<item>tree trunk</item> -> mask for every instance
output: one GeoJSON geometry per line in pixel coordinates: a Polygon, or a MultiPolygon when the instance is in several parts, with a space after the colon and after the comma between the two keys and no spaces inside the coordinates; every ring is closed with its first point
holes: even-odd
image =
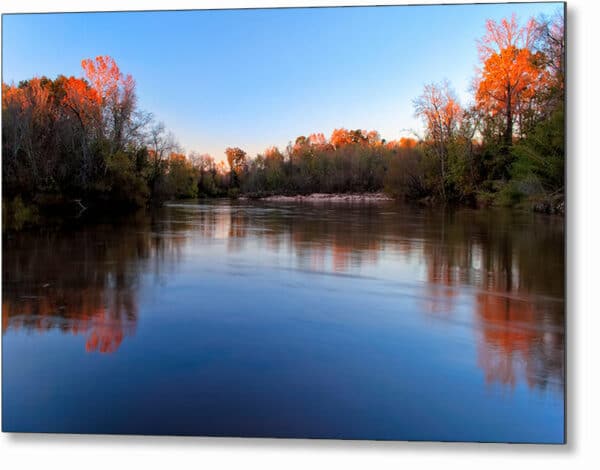
{"type": "Polygon", "coordinates": [[[508,84],[507,89],[506,119],[506,128],[504,138],[506,147],[510,147],[512,145],[513,125],[513,116],[512,99],[512,95],[511,97],[512,92],[510,84],[508,84]]]}

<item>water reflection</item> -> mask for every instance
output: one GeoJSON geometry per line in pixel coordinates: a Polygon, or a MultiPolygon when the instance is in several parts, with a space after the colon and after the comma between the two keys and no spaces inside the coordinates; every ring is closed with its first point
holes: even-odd
{"type": "Polygon", "coordinates": [[[52,230],[37,232],[27,232],[5,236],[3,258],[2,330],[24,330],[34,332],[57,331],[86,336],[85,350],[89,352],[111,353],[117,350],[125,338],[134,334],[139,314],[138,297],[140,274],[151,269],[159,280],[161,273],[173,267],[181,257],[181,246],[185,238],[169,234],[169,224],[164,224],[160,233],[153,232],[150,217],[139,214],[127,223],[88,225],[76,230],[52,230]]]}
{"type": "Polygon", "coordinates": [[[281,268],[351,275],[388,282],[390,292],[395,292],[394,282],[403,283],[418,300],[416,313],[445,322],[458,317],[469,324],[477,352],[477,361],[487,383],[513,388],[520,382],[537,391],[550,388],[562,394],[564,371],[564,292],[563,225],[561,219],[497,211],[433,211],[387,205],[337,206],[237,204],[176,205],[154,214],[145,214],[124,223],[86,225],[75,230],[56,230],[5,236],[3,259],[2,333],[22,331],[37,332],[56,331],[85,336],[86,352],[114,353],[135,331],[141,314],[139,304],[144,281],[157,288],[166,284],[181,264],[194,258],[203,259],[223,246],[223,256],[210,266],[200,265],[198,273],[224,266],[240,257],[258,272],[265,263],[281,268]],[[471,309],[469,317],[461,316],[466,304],[471,309]],[[272,261],[269,255],[281,255],[283,260],[272,261]]]}

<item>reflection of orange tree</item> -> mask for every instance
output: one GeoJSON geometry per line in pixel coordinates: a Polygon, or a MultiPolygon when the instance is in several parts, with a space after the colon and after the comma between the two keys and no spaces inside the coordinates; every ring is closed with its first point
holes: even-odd
{"type": "Polygon", "coordinates": [[[106,353],[114,352],[120,345],[124,337],[133,334],[137,317],[137,307],[134,293],[130,291],[116,292],[112,289],[101,286],[92,286],[82,289],[62,288],[56,289],[51,286],[37,290],[38,295],[16,299],[7,296],[3,301],[3,332],[9,328],[16,330],[20,329],[35,330],[39,332],[57,329],[63,332],[78,335],[87,335],[86,350],[106,353]]]}
{"type": "Polygon", "coordinates": [[[149,220],[144,218],[126,227],[112,226],[90,226],[78,231],[63,233],[49,232],[42,236],[24,233],[4,241],[2,320],[2,331],[22,329],[42,332],[53,330],[86,336],[86,350],[110,353],[117,350],[124,338],[134,333],[138,317],[137,292],[141,273],[147,270],[148,262],[153,258],[161,260],[155,269],[164,269],[166,259],[177,257],[183,239],[177,236],[169,237],[155,237],[149,229],[149,220]]]}
{"type": "Polygon", "coordinates": [[[518,379],[517,374],[522,374],[531,387],[545,388],[550,385],[561,388],[564,372],[563,366],[564,334],[561,326],[556,325],[557,319],[562,317],[562,304],[555,301],[533,302],[528,299],[514,298],[491,291],[477,294],[478,317],[482,337],[479,346],[479,362],[484,371],[488,382],[497,382],[514,386],[518,379]]]}
{"type": "Polygon", "coordinates": [[[451,314],[459,285],[475,286],[476,326],[482,337],[479,347],[479,361],[488,382],[498,382],[509,385],[515,385],[519,373],[523,374],[529,385],[543,388],[550,384],[563,384],[563,351],[564,293],[562,239],[562,225],[555,223],[542,223],[521,225],[519,219],[506,213],[499,212],[491,214],[470,213],[458,214],[447,218],[441,214],[430,219],[439,229],[432,231],[442,235],[428,238],[422,251],[427,265],[427,290],[431,295],[426,297],[426,307],[430,312],[451,314]],[[514,226],[519,228],[513,233],[510,229],[514,226]]]}
{"type": "Polygon", "coordinates": [[[479,344],[479,363],[484,371],[487,382],[498,382],[514,386],[516,382],[519,364],[528,364],[530,360],[530,349],[532,344],[539,339],[540,334],[535,330],[536,318],[533,306],[530,302],[512,299],[503,295],[498,296],[493,293],[485,292],[477,295],[477,306],[483,343],[479,344]]]}

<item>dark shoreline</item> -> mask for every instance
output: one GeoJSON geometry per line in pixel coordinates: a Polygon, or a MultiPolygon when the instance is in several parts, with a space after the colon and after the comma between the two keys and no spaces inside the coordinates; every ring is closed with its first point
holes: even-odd
{"type": "Polygon", "coordinates": [[[17,232],[30,229],[57,227],[102,222],[120,221],[127,217],[134,217],[137,213],[157,210],[166,205],[191,202],[201,203],[211,201],[251,201],[273,203],[347,204],[361,204],[402,203],[410,206],[444,210],[465,208],[474,210],[501,209],[564,217],[565,202],[562,198],[552,201],[545,200],[512,206],[503,206],[499,204],[469,204],[454,202],[444,202],[431,197],[415,200],[403,200],[393,197],[381,192],[345,193],[274,194],[243,194],[236,198],[222,197],[183,199],[170,200],[161,205],[149,205],[145,207],[116,206],[109,204],[88,204],[84,201],[45,205],[32,203],[25,206],[27,214],[20,222],[7,214],[3,201],[3,217],[2,232],[17,232]]]}

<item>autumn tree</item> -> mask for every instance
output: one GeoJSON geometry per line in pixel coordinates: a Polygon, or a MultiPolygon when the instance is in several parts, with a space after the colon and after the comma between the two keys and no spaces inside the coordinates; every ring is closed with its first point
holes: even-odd
{"type": "Polygon", "coordinates": [[[64,82],[64,96],[61,103],[75,119],[76,123],[75,127],[79,127],[79,135],[81,139],[81,144],[82,162],[80,176],[81,181],[84,186],[89,182],[92,162],[91,150],[89,148],[89,142],[95,138],[101,137],[97,134],[98,127],[101,123],[101,97],[95,89],[91,88],[85,80],[71,77],[64,82]]]}
{"type": "Polygon", "coordinates": [[[270,161],[279,163],[279,164],[283,163],[284,159],[284,156],[277,146],[273,146],[268,148],[264,151],[264,154],[266,161],[270,161]]]}
{"type": "Polygon", "coordinates": [[[135,83],[132,76],[123,74],[113,58],[108,56],[99,56],[94,59],[84,59],[81,64],[87,79],[101,100],[102,108],[102,123],[106,138],[110,145],[112,152],[123,148],[129,138],[134,136],[141,126],[140,122],[133,119],[136,104],[135,83]]]}
{"type": "Polygon", "coordinates": [[[347,145],[367,143],[375,137],[375,135],[379,135],[374,131],[370,131],[376,133],[369,136],[368,132],[360,129],[350,130],[343,128],[334,129],[330,138],[330,141],[334,148],[339,148],[347,145]]]}
{"type": "Polygon", "coordinates": [[[3,150],[2,155],[4,188],[13,190],[24,185],[23,177],[25,172],[30,172],[34,183],[38,176],[38,162],[34,155],[33,144],[35,140],[32,134],[33,128],[33,112],[32,103],[25,86],[9,86],[3,83],[2,88],[2,138],[3,150]]]}
{"type": "Polygon", "coordinates": [[[308,136],[308,142],[311,146],[322,147],[326,145],[327,145],[327,140],[323,133],[313,133],[308,136]]]}
{"type": "Polygon", "coordinates": [[[402,148],[414,149],[417,145],[417,141],[415,138],[409,137],[401,137],[398,142],[398,145],[402,148]]]}
{"type": "Polygon", "coordinates": [[[446,81],[440,84],[430,84],[425,86],[422,94],[413,103],[416,115],[422,119],[425,126],[426,138],[432,142],[434,151],[439,164],[441,179],[441,193],[445,199],[446,165],[448,154],[448,145],[455,135],[462,119],[463,112],[454,93],[446,81]]]}
{"type": "Polygon", "coordinates": [[[545,80],[542,87],[537,90],[535,99],[539,104],[540,109],[534,126],[529,127],[527,134],[516,143],[512,153],[516,158],[511,169],[511,177],[518,182],[522,192],[526,195],[535,195],[537,210],[547,212],[564,211],[565,145],[564,107],[565,91],[565,54],[564,19],[562,14],[557,14],[550,19],[542,18],[537,22],[539,38],[537,60],[536,64],[543,70],[545,80]]]}
{"type": "Polygon", "coordinates": [[[225,152],[230,169],[232,178],[232,185],[235,187],[239,187],[242,178],[247,166],[247,156],[246,152],[239,148],[235,147],[234,148],[228,147],[225,152]]]}
{"type": "Polygon", "coordinates": [[[410,149],[416,147],[418,143],[417,139],[410,137],[402,137],[397,140],[392,140],[388,141],[382,140],[382,144],[385,148],[389,149],[402,148],[406,148],[410,149]]]}
{"type": "Polygon", "coordinates": [[[486,21],[486,33],[478,44],[479,53],[482,67],[475,81],[476,99],[478,107],[491,117],[501,117],[504,126],[503,142],[506,147],[512,146],[515,122],[518,126],[518,131],[522,135],[525,125],[523,121],[534,105],[536,94],[546,83],[546,77],[540,64],[542,60],[542,53],[534,49],[539,36],[539,24],[532,18],[524,25],[520,26],[514,13],[510,19],[503,19],[498,23],[492,20],[486,21]]]}
{"type": "Polygon", "coordinates": [[[81,155],[81,130],[77,122],[69,122],[72,115],[62,104],[62,98],[65,93],[64,86],[66,79],[62,76],[53,81],[45,77],[21,81],[18,86],[3,84],[2,103],[3,123],[3,175],[4,187],[9,193],[51,188],[57,183],[62,172],[60,168],[66,167],[67,163],[61,160],[61,156],[67,153],[74,158],[81,155]]]}

